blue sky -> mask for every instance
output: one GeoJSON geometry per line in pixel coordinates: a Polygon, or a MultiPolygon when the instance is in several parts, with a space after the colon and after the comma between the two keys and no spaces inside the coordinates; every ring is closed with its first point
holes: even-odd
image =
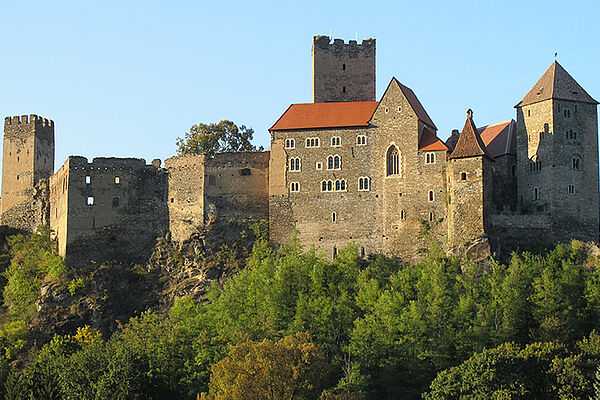
{"type": "Polygon", "coordinates": [[[595,1],[467,1],[407,1],[356,2],[352,1],[241,2],[231,1],[18,1],[0,0],[0,115],[38,114],[56,121],[56,168],[60,167],[68,155],[137,157],[165,159],[175,154],[175,142],[192,124],[226,119],[255,128],[255,143],[269,147],[268,129],[291,103],[311,102],[311,64],[310,51],[313,35],[333,33],[334,38],[352,39],[374,37],[377,41],[377,94],[379,98],[392,76],[413,89],[438,127],[438,136],[445,139],[453,128],[463,127],[466,109],[472,107],[476,124],[482,125],[516,117],[513,107],[553,62],[557,50],[559,61],[594,98],[600,99],[600,8],[595,1]]]}

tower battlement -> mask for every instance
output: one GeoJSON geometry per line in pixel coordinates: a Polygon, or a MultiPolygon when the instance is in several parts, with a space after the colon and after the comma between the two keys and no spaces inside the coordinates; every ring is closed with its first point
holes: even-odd
{"type": "Polygon", "coordinates": [[[360,45],[356,40],[350,40],[347,44],[341,39],[334,39],[332,43],[330,38],[326,36],[314,36],[312,50],[313,67],[312,76],[313,85],[312,98],[314,103],[327,102],[362,101],[375,101],[375,66],[376,48],[375,39],[364,39],[360,45]]]}
{"type": "Polygon", "coordinates": [[[40,125],[44,127],[54,127],[54,121],[44,118],[34,114],[29,115],[15,116],[9,117],[11,116],[5,118],[5,128],[12,125],[31,124],[40,125]]]}

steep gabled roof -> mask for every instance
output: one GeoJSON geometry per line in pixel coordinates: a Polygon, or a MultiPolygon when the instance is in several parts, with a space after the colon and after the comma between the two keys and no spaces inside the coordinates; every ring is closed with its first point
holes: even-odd
{"type": "Polygon", "coordinates": [[[428,129],[425,128],[421,135],[419,146],[419,151],[436,151],[449,150],[449,148],[432,132],[428,129]]]}
{"type": "Polygon", "coordinates": [[[472,157],[481,156],[487,156],[488,158],[493,159],[491,155],[487,151],[485,144],[483,142],[473,121],[472,114],[473,114],[471,108],[467,112],[467,119],[463,129],[459,137],[456,145],[450,156],[451,159],[472,157]]]}
{"type": "Polygon", "coordinates": [[[269,130],[271,131],[280,130],[287,130],[319,128],[350,127],[364,127],[368,126],[372,115],[379,102],[371,101],[362,101],[360,102],[338,102],[318,103],[292,104],[269,130]]]}
{"type": "Polygon", "coordinates": [[[556,60],[526,95],[515,107],[520,107],[551,99],[568,100],[594,104],[598,104],[571,76],[556,60]]]}
{"type": "Polygon", "coordinates": [[[492,124],[478,128],[478,131],[483,142],[488,152],[494,157],[496,157],[508,154],[516,155],[516,125],[515,121],[511,119],[503,122],[492,124]]]}
{"type": "Polygon", "coordinates": [[[409,88],[400,83],[394,76],[389,84],[391,85],[393,81],[398,85],[409,103],[416,114],[419,120],[433,128],[435,131],[437,128],[420,102],[413,91],[409,88]]]}

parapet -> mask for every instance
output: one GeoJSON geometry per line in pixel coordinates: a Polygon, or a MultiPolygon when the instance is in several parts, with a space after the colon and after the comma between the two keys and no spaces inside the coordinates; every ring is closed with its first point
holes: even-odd
{"type": "Polygon", "coordinates": [[[9,117],[11,116],[5,118],[5,128],[10,126],[17,125],[32,124],[41,126],[46,127],[54,127],[54,123],[53,121],[39,116],[34,114],[29,115],[15,116],[9,117]]]}
{"type": "Polygon", "coordinates": [[[72,156],[74,155],[68,157],[66,164],[68,163],[69,168],[94,169],[113,169],[117,168],[122,169],[140,169],[146,167],[146,161],[142,158],[128,158],[106,157],[98,157],[93,159],[91,164],[86,157],[80,156],[72,156]]]}
{"type": "Polygon", "coordinates": [[[313,44],[318,47],[322,49],[329,49],[334,48],[338,50],[345,48],[360,50],[375,49],[376,40],[373,38],[363,39],[361,44],[357,44],[357,40],[350,40],[346,45],[343,39],[334,39],[333,44],[328,36],[318,35],[313,37],[313,44]]]}

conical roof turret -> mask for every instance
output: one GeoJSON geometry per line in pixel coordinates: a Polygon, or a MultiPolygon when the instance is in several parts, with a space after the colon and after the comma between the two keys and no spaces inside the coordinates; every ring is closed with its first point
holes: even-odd
{"type": "Polygon", "coordinates": [[[472,157],[485,156],[493,160],[491,156],[487,151],[486,147],[481,138],[473,121],[473,113],[471,109],[468,109],[465,124],[454,149],[450,155],[451,159],[472,157]]]}

